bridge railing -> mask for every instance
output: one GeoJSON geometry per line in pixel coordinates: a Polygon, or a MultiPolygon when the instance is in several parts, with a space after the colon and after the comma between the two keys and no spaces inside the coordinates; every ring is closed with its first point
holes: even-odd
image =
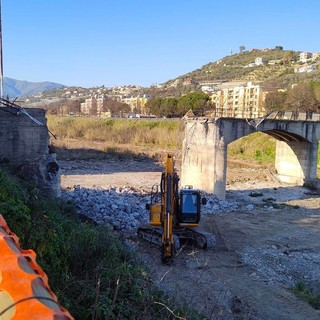
{"type": "Polygon", "coordinates": [[[320,122],[320,113],[309,112],[305,112],[285,111],[275,111],[265,116],[266,119],[278,119],[282,120],[301,121],[311,121],[320,122]]]}

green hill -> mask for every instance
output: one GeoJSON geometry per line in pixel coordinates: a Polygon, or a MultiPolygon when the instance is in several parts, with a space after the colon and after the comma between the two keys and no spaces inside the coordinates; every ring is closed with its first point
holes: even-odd
{"type": "Polygon", "coordinates": [[[271,87],[286,88],[295,83],[307,80],[320,81],[320,72],[319,68],[311,72],[295,73],[295,68],[300,67],[306,64],[311,64],[316,65],[320,63],[319,59],[303,64],[299,59],[300,51],[286,50],[282,50],[280,46],[274,49],[253,49],[239,53],[232,54],[216,61],[204,65],[200,68],[180,76],[176,79],[172,79],[163,84],[163,87],[157,91],[158,94],[167,95],[178,95],[192,91],[200,90],[202,84],[207,83],[218,83],[234,81],[251,81],[260,84],[266,88],[271,87]],[[263,65],[256,65],[255,60],[261,57],[263,65]]]}

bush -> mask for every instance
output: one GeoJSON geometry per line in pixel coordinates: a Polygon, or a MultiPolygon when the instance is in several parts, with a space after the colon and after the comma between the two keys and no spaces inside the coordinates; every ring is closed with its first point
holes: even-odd
{"type": "Polygon", "coordinates": [[[312,290],[307,287],[303,282],[298,282],[292,290],[297,297],[307,302],[315,309],[319,310],[320,308],[320,295],[318,295],[314,294],[312,290]]]}

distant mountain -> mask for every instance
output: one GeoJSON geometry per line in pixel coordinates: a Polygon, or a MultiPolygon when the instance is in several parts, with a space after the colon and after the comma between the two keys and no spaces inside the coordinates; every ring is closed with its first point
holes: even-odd
{"type": "Polygon", "coordinates": [[[57,89],[65,87],[64,85],[56,83],[50,82],[33,82],[11,79],[13,78],[4,77],[4,96],[9,96],[9,98],[23,97],[25,96],[38,94],[44,91],[57,89]]]}

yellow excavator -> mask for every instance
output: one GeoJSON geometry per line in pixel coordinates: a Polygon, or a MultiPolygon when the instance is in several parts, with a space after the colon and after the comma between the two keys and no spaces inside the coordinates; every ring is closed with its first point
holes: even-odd
{"type": "Polygon", "coordinates": [[[179,177],[176,172],[174,166],[174,160],[172,154],[167,154],[165,160],[165,169],[161,176],[160,187],[160,192],[158,185],[154,186],[151,195],[151,202],[146,206],[149,211],[150,217],[150,224],[138,227],[138,236],[155,244],[161,245],[161,254],[162,262],[166,263],[170,261],[176,252],[180,249],[181,243],[192,242],[198,247],[205,249],[215,246],[215,239],[214,235],[203,231],[198,228],[200,222],[201,212],[201,204],[206,204],[206,198],[201,198],[200,191],[192,188],[192,186],[187,186],[179,191],[179,177]]]}

